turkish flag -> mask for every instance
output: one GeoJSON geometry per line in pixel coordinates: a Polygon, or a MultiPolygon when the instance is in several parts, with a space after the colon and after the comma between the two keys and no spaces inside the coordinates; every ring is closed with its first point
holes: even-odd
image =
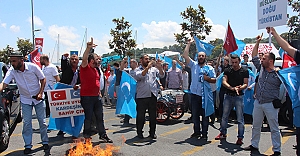
{"type": "Polygon", "coordinates": [[[104,74],[105,77],[107,80],[110,75],[110,65],[108,63],[107,68],[104,74]]]}
{"type": "Polygon", "coordinates": [[[35,38],[35,47],[36,49],[40,49],[40,52],[42,52],[43,44],[43,38],[35,38]]]}
{"type": "Polygon", "coordinates": [[[292,57],[287,54],[284,52],[283,57],[282,69],[283,68],[288,68],[294,66],[298,65],[297,64],[292,57]]]}
{"type": "Polygon", "coordinates": [[[30,60],[31,62],[37,64],[41,69],[40,58],[40,53],[38,49],[36,49],[30,53],[30,60]]]}
{"type": "Polygon", "coordinates": [[[230,26],[229,21],[228,24],[226,36],[223,46],[223,47],[226,51],[228,55],[229,53],[233,52],[238,49],[238,46],[237,46],[235,38],[232,30],[230,26]]]}
{"type": "Polygon", "coordinates": [[[58,91],[51,91],[51,97],[52,101],[62,100],[66,100],[67,99],[66,96],[66,91],[65,90],[62,90],[58,91]]]}

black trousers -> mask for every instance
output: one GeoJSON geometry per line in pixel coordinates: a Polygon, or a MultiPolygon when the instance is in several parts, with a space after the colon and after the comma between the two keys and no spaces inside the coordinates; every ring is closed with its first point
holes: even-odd
{"type": "Polygon", "coordinates": [[[136,99],[137,107],[136,106],[137,113],[136,126],[137,130],[137,134],[139,135],[143,134],[143,129],[145,121],[145,115],[147,108],[148,110],[149,115],[149,119],[150,125],[149,123],[150,129],[149,134],[152,135],[156,134],[155,133],[156,127],[156,113],[157,106],[156,108],[157,98],[152,94],[151,93],[151,97],[145,98],[138,98],[136,99]]]}

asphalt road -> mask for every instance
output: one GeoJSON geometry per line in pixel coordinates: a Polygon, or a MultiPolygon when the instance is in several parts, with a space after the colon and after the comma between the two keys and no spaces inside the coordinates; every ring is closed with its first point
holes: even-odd
{"type": "MultiPolygon", "coordinates": [[[[212,155],[216,156],[231,155],[270,155],[273,153],[270,133],[264,127],[261,137],[259,148],[260,153],[252,153],[248,151],[243,151],[242,147],[250,145],[251,133],[251,124],[245,124],[245,132],[244,145],[241,146],[235,145],[237,133],[237,125],[234,121],[229,123],[228,136],[226,140],[220,141],[214,139],[218,134],[219,122],[209,126],[208,141],[201,140],[194,138],[190,138],[190,136],[193,132],[192,123],[188,124],[183,122],[191,115],[186,114],[179,120],[171,120],[163,124],[158,124],[156,133],[158,138],[156,140],[146,139],[138,139],[136,136],[135,119],[129,120],[132,124],[126,127],[120,123],[120,118],[115,115],[115,110],[109,106],[105,106],[104,109],[105,127],[106,125],[108,135],[114,142],[113,144],[118,151],[113,155],[136,156],[146,156],[150,155],[161,156],[188,155],[212,155]],[[124,143],[124,137],[126,140],[124,143]]],[[[39,132],[40,131],[36,130],[33,135],[33,146],[31,155],[35,155],[37,156],[44,155],[61,156],[65,155],[70,148],[73,141],[71,136],[67,134],[63,136],[58,136],[56,135],[58,131],[52,131],[48,133],[49,139],[50,151],[44,152],[41,147],[41,142],[39,132]]],[[[19,123],[12,135],[8,149],[0,154],[0,155],[15,156],[23,155],[24,144],[21,132],[22,132],[22,123],[19,123]]],[[[282,137],[282,155],[292,156],[295,155],[295,151],[292,146],[295,144],[295,133],[284,126],[280,126],[282,137]]],[[[92,135],[92,144],[103,146],[106,144],[99,141],[98,135],[92,135]]],[[[147,121],[144,130],[144,136],[148,136],[149,125],[147,121]]],[[[38,124],[37,120],[33,119],[33,128],[38,129],[38,124]]]]}

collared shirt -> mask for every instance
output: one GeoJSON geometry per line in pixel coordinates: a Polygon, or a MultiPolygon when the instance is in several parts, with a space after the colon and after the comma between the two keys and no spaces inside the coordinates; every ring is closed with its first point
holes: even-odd
{"type": "MultiPolygon", "coordinates": [[[[278,98],[281,82],[275,70],[273,70],[269,72],[263,68],[261,68],[260,74],[258,80],[258,86],[256,89],[256,97],[261,104],[265,103],[269,103],[278,98]]],[[[259,58],[256,55],[252,60],[253,63],[257,69],[261,66],[259,58]]]]}
{"type": "Polygon", "coordinates": [[[46,92],[48,90],[53,90],[54,85],[56,82],[55,76],[58,76],[58,71],[56,66],[50,63],[48,66],[44,66],[42,67],[42,71],[45,76],[46,80],[45,89],[44,87],[44,92],[46,92]]]}
{"type": "Polygon", "coordinates": [[[12,79],[15,79],[16,82],[20,93],[20,99],[22,103],[31,105],[32,104],[37,104],[41,102],[32,98],[32,96],[36,96],[39,92],[41,87],[40,82],[40,80],[44,79],[45,77],[41,69],[35,64],[28,62],[24,62],[25,66],[25,70],[23,72],[18,70],[14,70],[13,66],[9,69],[2,83],[9,84],[12,79]]]}
{"type": "Polygon", "coordinates": [[[215,78],[216,76],[215,72],[213,67],[208,65],[205,65],[202,67],[201,68],[197,61],[190,60],[190,63],[188,65],[191,69],[191,77],[192,77],[191,81],[190,92],[199,96],[203,96],[202,93],[203,93],[202,88],[203,88],[203,84],[204,80],[203,75],[206,75],[210,77],[211,78],[215,78]]]}
{"type": "Polygon", "coordinates": [[[164,74],[162,75],[159,74],[159,70],[157,68],[153,67],[151,67],[145,75],[146,76],[142,76],[142,72],[144,69],[141,65],[137,70],[135,75],[133,76],[137,81],[137,86],[136,90],[137,94],[136,93],[136,98],[144,98],[151,97],[151,93],[153,93],[156,97],[158,96],[157,85],[156,80],[158,75],[160,78],[164,77],[164,74]]]}
{"type": "Polygon", "coordinates": [[[182,71],[178,68],[175,69],[171,68],[170,69],[168,72],[168,74],[166,80],[168,83],[168,84],[167,88],[176,89],[180,88],[183,79],[182,76],[182,71]]]}

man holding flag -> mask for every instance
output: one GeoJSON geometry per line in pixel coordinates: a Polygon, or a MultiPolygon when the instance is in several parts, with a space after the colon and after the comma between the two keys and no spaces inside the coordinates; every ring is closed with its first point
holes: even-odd
{"type": "MultiPolygon", "coordinates": [[[[276,30],[272,27],[268,27],[267,30],[267,32],[272,34],[279,45],[283,50],[287,52],[289,56],[293,57],[297,64],[298,65],[300,64],[300,50],[293,47],[294,46],[289,45],[287,41],[284,40],[281,36],[277,34],[276,30]]],[[[292,104],[293,110],[293,114],[294,118],[293,123],[296,127],[296,143],[297,143],[296,147],[297,151],[296,152],[297,155],[300,155],[300,102],[295,101],[294,100],[292,104]]],[[[291,99],[297,99],[297,97],[292,97],[292,96],[289,91],[291,99]]],[[[299,66],[295,67],[295,68],[299,68],[299,66]]],[[[296,85],[295,83],[294,85],[296,85]]],[[[293,95],[295,95],[294,93],[293,95]]]]}
{"type": "Polygon", "coordinates": [[[186,61],[187,65],[191,68],[191,77],[192,75],[190,90],[191,94],[192,116],[192,120],[194,124],[194,133],[190,136],[196,138],[200,137],[205,140],[207,140],[208,130],[209,116],[214,113],[214,107],[212,89],[211,91],[210,83],[215,83],[216,81],[214,68],[210,66],[206,65],[206,56],[205,52],[198,52],[197,61],[193,61],[189,56],[189,51],[191,43],[190,39],[186,46],[184,51],[183,56],[186,61]],[[202,117],[202,132],[200,129],[200,114],[202,117]]]}

